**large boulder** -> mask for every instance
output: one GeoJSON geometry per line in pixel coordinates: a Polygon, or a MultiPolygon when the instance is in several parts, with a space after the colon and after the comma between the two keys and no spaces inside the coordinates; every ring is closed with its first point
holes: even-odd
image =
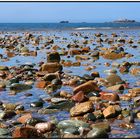
{"type": "Polygon", "coordinates": [[[95,109],[93,109],[93,105],[91,101],[87,101],[87,102],[82,103],[75,105],[77,106],[72,107],[70,111],[70,115],[73,117],[74,116],[82,115],[88,112],[91,112],[95,109]]]}
{"type": "Polygon", "coordinates": [[[46,63],[41,66],[41,71],[46,71],[50,73],[53,73],[58,71],[62,71],[62,67],[63,69],[62,65],[56,62],[54,63],[46,63]]]}
{"type": "Polygon", "coordinates": [[[82,92],[87,93],[94,91],[100,91],[99,87],[97,85],[94,81],[89,81],[85,83],[78,86],[79,87],[74,88],[74,92],[73,90],[74,94],[75,94],[80,91],[84,91],[82,92]]]}

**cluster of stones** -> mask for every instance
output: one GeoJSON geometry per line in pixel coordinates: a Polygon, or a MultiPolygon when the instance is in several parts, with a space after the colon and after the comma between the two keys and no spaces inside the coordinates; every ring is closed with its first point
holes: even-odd
{"type": "MultiPolygon", "coordinates": [[[[33,88],[33,84],[35,83],[35,87],[46,91],[50,97],[46,100],[40,99],[35,102],[31,102],[30,106],[34,108],[39,107],[42,108],[37,110],[40,115],[45,114],[51,114],[59,112],[61,110],[67,110],[69,113],[69,119],[58,122],[54,120],[50,121],[45,121],[42,119],[37,118],[30,112],[24,108],[24,105],[11,103],[0,102],[0,120],[3,120],[0,124],[0,137],[3,138],[24,138],[108,138],[111,131],[115,133],[111,128],[111,124],[110,119],[114,118],[123,122],[119,124],[119,127],[130,129],[134,127],[135,118],[140,118],[140,111],[138,107],[140,104],[140,87],[129,88],[129,84],[124,81],[117,73],[116,69],[105,70],[108,75],[106,78],[102,78],[99,72],[95,71],[91,72],[91,74],[86,74],[82,77],[74,75],[70,75],[64,72],[63,71],[63,67],[80,66],[82,61],[86,61],[92,58],[102,57],[106,59],[114,60],[126,57],[132,57],[132,55],[125,52],[121,44],[120,45],[112,45],[112,47],[108,48],[99,47],[101,51],[93,51],[88,47],[81,47],[76,44],[67,44],[68,51],[64,50],[62,55],[67,55],[67,57],[75,56],[76,62],[68,62],[61,59],[60,54],[57,50],[60,46],[52,46],[52,52],[47,52],[47,62],[40,62],[39,69],[36,69],[34,64],[25,64],[18,67],[14,67],[0,66],[0,90],[3,91],[9,88],[10,90],[10,95],[15,95],[20,92],[28,90],[33,88]],[[132,106],[125,108],[121,108],[121,101],[131,101],[133,102],[132,106]],[[16,120],[10,123],[13,129],[12,133],[8,128],[9,124],[4,123],[4,121],[12,118],[16,116],[16,120]],[[71,93],[64,90],[58,90],[63,86],[70,86],[73,90],[71,93]],[[128,89],[128,93],[124,94],[120,94],[126,89],[128,89]],[[45,102],[50,102],[50,105],[43,107],[45,102]],[[104,86],[104,90],[100,87],[104,86]],[[89,54],[88,56],[83,54],[89,54]]],[[[9,38],[5,40],[10,42],[10,46],[6,46],[12,50],[6,52],[8,57],[14,57],[17,53],[21,55],[32,56],[36,56],[38,51],[29,51],[29,49],[23,45],[20,46],[19,49],[15,49],[14,45],[20,40],[19,36],[17,38],[9,38]]],[[[139,63],[129,62],[124,62],[120,64],[116,63],[112,63],[112,65],[118,69],[120,73],[129,73],[138,76],[140,71],[139,67],[133,68],[131,69],[132,66],[139,66],[139,63]]],[[[110,45],[114,42],[124,43],[127,41],[121,38],[115,41],[116,34],[112,34],[113,38],[102,40],[101,36],[100,32],[99,34],[95,34],[97,43],[107,42],[110,45]]],[[[32,40],[34,45],[38,47],[40,39],[35,37],[31,34],[26,34],[25,37],[26,41],[32,40]]],[[[44,45],[44,47],[49,44],[53,44],[53,40],[48,40],[44,45]]],[[[95,68],[90,65],[85,69],[89,71],[95,68]]],[[[133,44],[133,40],[127,40],[128,43],[133,44]]],[[[88,44],[88,41],[84,41],[83,44],[88,44]]],[[[105,63],[108,68],[111,64],[105,63]]],[[[26,94],[26,96],[33,96],[30,94],[26,94]]],[[[3,42],[3,47],[4,45],[4,39],[3,42]]]]}

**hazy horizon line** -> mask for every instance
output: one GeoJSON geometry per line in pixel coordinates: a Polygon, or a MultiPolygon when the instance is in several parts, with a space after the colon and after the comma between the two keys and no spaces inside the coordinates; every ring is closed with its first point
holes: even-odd
{"type": "MultiPolygon", "coordinates": [[[[123,22],[118,22],[110,21],[96,22],[85,22],[87,21],[81,22],[70,22],[69,20],[69,23],[65,23],[64,24],[75,23],[125,23],[123,22]]],[[[57,22],[0,22],[0,24],[3,23],[3,24],[6,23],[26,23],[24,24],[29,23],[58,23],[63,24],[63,23],[60,23],[61,21],[57,22]]],[[[134,21],[136,22],[132,22],[135,23],[140,22],[140,21],[134,21]]],[[[66,21],[68,20],[63,20],[66,21]]],[[[129,23],[131,23],[130,21],[129,23]]],[[[127,22],[126,21],[126,23],[127,23],[127,22]]]]}

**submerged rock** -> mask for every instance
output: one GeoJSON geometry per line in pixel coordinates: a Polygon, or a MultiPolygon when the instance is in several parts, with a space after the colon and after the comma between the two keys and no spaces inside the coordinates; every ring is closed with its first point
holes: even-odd
{"type": "Polygon", "coordinates": [[[140,68],[132,68],[130,71],[130,72],[132,75],[139,76],[140,74],[140,68]]]}
{"type": "Polygon", "coordinates": [[[70,108],[74,106],[74,102],[70,101],[64,101],[53,105],[49,105],[47,108],[48,109],[65,109],[69,110],[70,108]]]}
{"type": "Polygon", "coordinates": [[[108,51],[103,54],[103,58],[108,59],[114,60],[119,59],[125,57],[125,56],[124,52],[118,53],[114,52],[110,52],[108,51]]]}
{"type": "Polygon", "coordinates": [[[33,87],[30,85],[17,83],[14,83],[10,85],[10,90],[13,90],[18,92],[31,89],[33,87]]]}
{"type": "Polygon", "coordinates": [[[78,127],[69,127],[71,128],[66,128],[63,132],[64,134],[68,134],[79,135],[80,133],[78,129],[78,127]]]}
{"type": "Polygon", "coordinates": [[[107,90],[112,91],[124,90],[124,86],[121,84],[117,85],[115,85],[107,88],[107,90]]]}
{"type": "Polygon", "coordinates": [[[120,78],[121,77],[116,74],[110,74],[106,79],[109,83],[108,87],[109,86],[113,86],[117,84],[123,83],[124,81],[120,78]]]}
{"type": "Polygon", "coordinates": [[[111,130],[111,125],[110,127],[109,123],[105,122],[98,122],[100,123],[92,124],[91,126],[92,128],[96,128],[101,129],[107,132],[110,132],[111,130]]]}
{"type": "Polygon", "coordinates": [[[59,111],[58,109],[54,109],[42,108],[43,109],[39,109],[38,112],[40,114],[51,114],[55,113],[59,111]]]}

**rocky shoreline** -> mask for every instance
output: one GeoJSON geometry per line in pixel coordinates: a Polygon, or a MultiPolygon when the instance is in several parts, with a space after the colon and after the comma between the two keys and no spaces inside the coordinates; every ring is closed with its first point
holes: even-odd
{"type": "Polygon", "coordinates": [[[73,31],[65,33],[57,31],[51,33],[47,32],[20,32],[9,33],[1,32],[0,37],[0,121],[0,138],[140,138],[138,131],[140,130],[140,75],[140,48],[139,43],[140,45],[139,35],[134,35],[128,34],[124,29],[124,32],[119,31],[115,32],[102,32],[104,33],[88,31],[87,32],[73,31]]]}

